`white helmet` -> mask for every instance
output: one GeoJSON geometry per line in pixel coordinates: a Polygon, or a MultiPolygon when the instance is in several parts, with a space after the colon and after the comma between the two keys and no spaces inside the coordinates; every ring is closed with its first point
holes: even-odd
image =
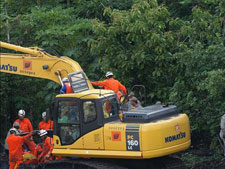
{"type": "Polygon", "coordinates": [[[113,76],[113,73],[111,72],[107,72],[105,76],[108,77],[109,76],[113,76]]]}
{"type": "Polygon", "coordinates": [[[42,118],[45,118],[46,116],[46,112],[43,112],[42,114],[42,118]]]}
{"type": "Polygon", "coordinates": [[[65,82],[69,82],[68,78],[65,77],[65,79],[64,77],[62,81],[65,82]]]}
{"type": "Polygon", "coordinates": [[[21,109],[20,111],[19,109],[18,116],[25,116],[25,111],[21,109]]]}
{"type": "Polygon", "coordinates": [[[14,131],[17,135],[18,134],[18,130],[15,128],[11,128],[9,131],[11,135],[14,131]]]}
{"type": "Polygon", "coordinates": [[[42,129],[41,131],[40,129],[39,136],[41,137],[47,134],[47,131],[42,129]]]}

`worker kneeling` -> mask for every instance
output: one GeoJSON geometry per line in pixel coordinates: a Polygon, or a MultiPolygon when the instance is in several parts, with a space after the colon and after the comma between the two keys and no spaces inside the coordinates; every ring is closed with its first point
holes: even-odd
{"type": "Polygon", "coordinates": [[[53,140],[52,138],[47,136],[47,131],[45,130],[40,130],[39,135],[41,137],[42,143],[42,151],[38,158],[39,158],[38,161],[41,162],[47,162],[53,160],[52,149],[53,151],[53,140]]]}

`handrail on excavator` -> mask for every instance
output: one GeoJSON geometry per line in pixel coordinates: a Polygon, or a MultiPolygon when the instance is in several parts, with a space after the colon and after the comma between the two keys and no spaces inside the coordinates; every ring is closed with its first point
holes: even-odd
{"type": "Polygon", "coordinates": [[[15,45],[0,41],[0,47],[7,48],[5,49],[10,49],[16,51],[17,51],[25,53],[30,54],[37,57],[55,57],[51,55],[43,52],[41,50],[40,52],[40,48],[36,48],[39,49],[39,50],[36,50],[28,48],[15,45]]]}

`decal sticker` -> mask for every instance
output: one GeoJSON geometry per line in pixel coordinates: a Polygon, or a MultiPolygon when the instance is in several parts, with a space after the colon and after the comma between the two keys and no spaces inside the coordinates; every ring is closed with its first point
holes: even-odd
{"type": "Polygon", "coordinates": [[[23,69],[26,70],[32,70],[32,61],[23,61],[23,69]]]}
{"type": "Polygon", "coordinates": [[[178,123],[175,125],[175,131],[178,132],[180,131],[180,127],[178,123]]]}
{"type": "Polygon", "coordinates": [[[140,151],[140,146],[139,135],[139,131],[140,125],[127,125],[126,128],[126,147],[127,151],[140,151]]]}
{"type": "Polygon", "coordinates": [[[15,66],[9,65],[11,64],[5,64],[7,65],[2,64],[2,66],[0,63],[0,70],[5,70],[13,72],[17,72],[17,67],[15,66]]]}
{"type": "Polygon", "coordinates": [[[180,132],[179,134],[166,137],[165,138],[165,143],[171,142],[177,140],[182,139],[186,137],[186,133],[184,132],[180,132]]]}
{"type": "Polygon", "coordinates": [[[112,131],[112,141],[121,141],[121,132],[119,131],[112,131]]]}

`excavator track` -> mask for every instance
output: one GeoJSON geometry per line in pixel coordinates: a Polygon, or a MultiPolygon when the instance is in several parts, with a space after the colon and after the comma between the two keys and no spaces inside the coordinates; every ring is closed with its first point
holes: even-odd
{"type": "MultiPolygon", "coordinates": [[[[43,163],[38,165],[29,164],[21,164],[19,168],[20,169],[187,169],[187,168],[180,159],[175,158],[171,157],[161,157],[163,158],[148,159],[144,160],[114,159],[86,159],[64,160],[52,161],[47,163],[43,163]]],[[[8,161],[0,161],[0,168],[3,169],[8,169],[8,161]]]]}
{"type": "MultiPolygon", "coordinates": [[[[96,159],[92,158],[88,159],[79,158],[75,159],[65,159],[61,160],[51,161],[47,163],[43,163],[38,165],[30,164],[21,164],[19,168],[20,169],[186,169],[188,168],[184,165],[182,160],[178,157],[171,155],[173,156],[168,156],[157,158],[140,160],[128,159],[96,159]]],[[[9,168],[8,163],[8,159],[3,147],[1,144],[0,155],[0,169],[7,169],[9,168]]],[[[198,166],[197,168],[193,167],[196,169],[200,167],[198,166]]]]}
{"type": "Polygon", "coordinates": [[[34,165],[30,164],[31,165],[26,165],[24,164],[20,165],[19,169],[107,169],[128,169],[127,167],[123,167],[113,163],[105,161],[104,159],[78,159],[74,160],[61,160],[44,163],[38,165],[34,165]]]}

